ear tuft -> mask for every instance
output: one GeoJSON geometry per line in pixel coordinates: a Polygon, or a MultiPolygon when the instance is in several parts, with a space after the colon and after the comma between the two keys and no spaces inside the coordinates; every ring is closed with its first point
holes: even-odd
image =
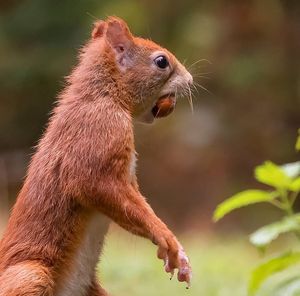
{"type": "Polygon", "coordinates": [[[92,38],[94,39],[102,37],[105,33],[107,25],[105,21],[100,20],[94,23],[94,27],[92,31],[92,38]]]}
{"type": "Polygon", "coordinates": [[[107,25],[106,36],[108,41],[112,47],[114,49],[119,53],[124,51],[129,48],[131,43],[133,42],[133,38],[126,23],[122,19],[115,17],[109,17],[107,20],[107,25]]]}

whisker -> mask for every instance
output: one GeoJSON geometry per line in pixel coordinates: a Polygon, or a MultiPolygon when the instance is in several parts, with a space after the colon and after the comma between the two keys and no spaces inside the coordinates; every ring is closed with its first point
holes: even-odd
{"type": "Polygon", "coordinates": [[[161,108],[160,106],[155,115],[156,116],[160,113],[161,109],[161,108]]]}
{"type": "Polygon", "coordinates": [[[210,91],[200,84],[196,82],[193,83],[197,86],[211,95],[212,95],[214,94],[210,92],[210,91]]]}
{"type": "Polygon", "coordinates": [[[194,112],[193,102],[191,89],[189,85],[188,86],[188,92],[189,94],[188,99],[191,110],[192,115],[194,112]]]}
{"type": "Polygon", "coordinates": [[[197,91],[198,95],[199,93],[199,91],[195,84],[195,81],[192,86],[193,86],[194,90],[197,91]]]}
{"type": "Polygon", "coordinates": [[[195,83],[193,83],[190,88],[190,90],[193,96],[194,96],[194,92],[195,90],[198,94],[198,90],[194,84],[195,83]],[[192,87],[192,88],[191,89],[191,87],[192,87]]]}
{"type": "Polygon", "coordinates": [[[193,75],[193,76],[198,75],[209,75],[213,73],[214,72],[210,71],[208,72],[203,72],[195,73],[195,75],[192,71],[193,75]]]}
{"type": "Polygon", "coordinates": [[[211,77],[209,77],[201,75],[193,75],[193,78],[200,78],[207,79],[211,79],[211,77]]]}
{"type": "Polygon", "coordinates": [[[188,68],[189,69],[190,69],[194,66],[201,62],[206,62],[211,65],[212,64],[209,60],[205,59],[201,59],[199,60],[198,60],[191,64],[188,68]]]}
{"type": "Polygon", "coordinates": [[[99,18],[87,11],[86,10],[86,14],[92,18],[96,20],[100,20],[100,18],[99,18]]]}

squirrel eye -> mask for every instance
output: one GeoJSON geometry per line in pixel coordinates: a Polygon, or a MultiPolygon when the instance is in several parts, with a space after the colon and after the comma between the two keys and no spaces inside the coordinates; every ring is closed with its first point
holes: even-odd
{"type": "Polygon", "coordinates": [[[155,63],[157,67],[162,68],[160,69],[164,69],[168,67],[169,65],[169,63],[166,57],[162,55],[157,57],[154,60],[155,63]]]}

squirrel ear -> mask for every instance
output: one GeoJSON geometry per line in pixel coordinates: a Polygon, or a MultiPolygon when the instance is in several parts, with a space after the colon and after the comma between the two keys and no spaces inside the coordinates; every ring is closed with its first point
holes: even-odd
{"type": "Polygon", "coordinates": [[[93,39],[99,38],[103,36],[105,32],[106,28],[106,22],[105,22],[101,20],[98,21],[94,23],[94,27],[92,31],[92,35],[91,33],[93,39]]]}
{"type": "Polygon", "coordinates": [[[117,53],[121,53],[128,49],[133,41],[133,38],[126,23],[122,19],[115,17],[111,17],[107,20],[107,24],[106,37],[109,43],[112,47],[117,53]]]}

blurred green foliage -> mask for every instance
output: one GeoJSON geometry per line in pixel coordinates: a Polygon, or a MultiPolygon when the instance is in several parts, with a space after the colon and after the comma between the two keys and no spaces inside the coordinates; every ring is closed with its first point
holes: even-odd
{"type": "MultiPolygon", "coordinates": [[[[217,221],[232,211],[255,203],[266,202],[280,209],[283,215],[280,220],[264,226],[260,228],[250,235],[250,242],[261,251],[264,252],[268,246],[282,234],[293,233],[300,240],[300,213],[294,211],[294,206],[300,191],[300,161],[292,163],[286,164],[280,167],[269,161],[267,161],[262,165],[255,167],[255,179],[261,183],[272,187],[272,191],[254,190],[246,190],[234,195],[221,203],[214,212],[214,220],[217,221]]],[[[265,281],[270,277],[295,265],[299,266],[300,258],[300,251],[291,251],[290,245],[286,251],[286,246],[280,254],[268,259],[253,270],[248,289],[249,295],[256,295],[265,281]]],[[[285,296],[292,295],[299,295],[300,291],[300,282],[299,278],[291,277],[291,281],[287,283],[286,278],[281,285],[285,296]]],[[[277,283],[272,292],[280,290],[277,283]]]]}

